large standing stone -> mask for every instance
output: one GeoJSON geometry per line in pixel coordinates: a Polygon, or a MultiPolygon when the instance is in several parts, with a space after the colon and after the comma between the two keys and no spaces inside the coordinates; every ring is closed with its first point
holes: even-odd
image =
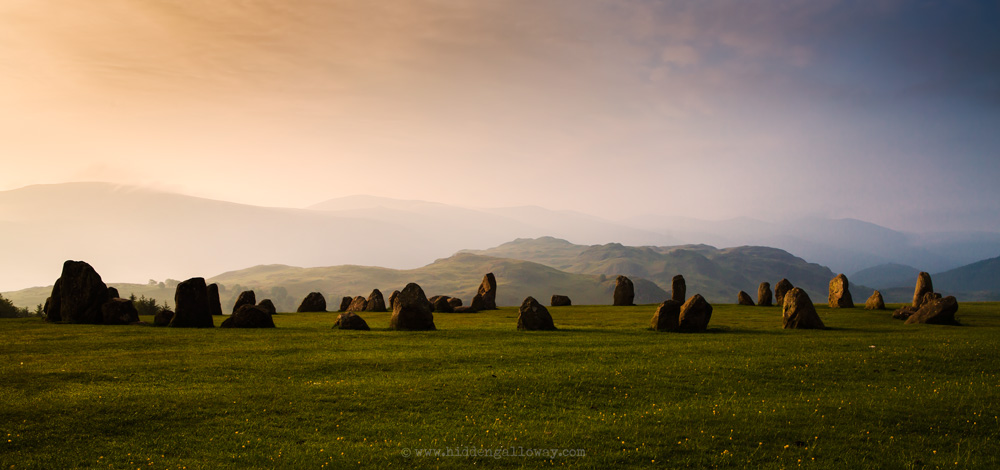
{"type": "Polygon", "coordinates": [[[297,312],[326,312],[326,308],[327,306],[325,298],[320,292],[310,292],[303,300],[297,310],[297,312]]]}
{"type": "Polygon", "coordinates": [[[258,305],[242,305],[238,310],[223,321],[220,327],[225,328],[275,328],[272,315],[258,305]]]}
{"type": "Polygon", "coordinates": [[[174,327],[214,327],[214,322],[208,300],[208,293],[204,278],[196,277],[179,283],[176,289],[174,298],[175,312],[169,326],[174,327]]]}
{"type": "MultiPolygon", "coordinates": [[[[400,290],[394,290],[390,295],[389,299],[388,300],[388,309],[390,310],[394,309],[394,306],[395,300],[399,294],[400,290]]],[[[349,298],[344,298],[347,299],[349,298]]]]}
{"type": "Polygon", "coordinates": [[[102,307],[102,323],[108,325],[124,325],[139,322],[139,316],[132,300],[119,298],[115,297],[108,300],[102,307]]]}
{"type": "Polygon", "coordinates": [[[350,306],[353,301],[353,298],[348,296],[343,296],[342,299],[340,306],[338,310],[340,312],[346,312],[347,310],[350,306]]]}
{"type": "Polygon", "coordinates": [[[615,289],[613,295],[613,306],[630,306],[634,305],[634,287],[632,281],[625,276],[619,275],[616,280],[615,289]]]}
{"type": "Polygon", "coordinates": [[[783,279],[777,283],[774,288],[775,300],[776,305],[783,307],[784,303],[784,295],[788,292],[794,287],[791,282],[786,279],[783,279]]]}
{"type": "Polygon", "coordinates": [[[868,310],[885,310],[885,304],[883,298],[881,294],[877,289],[872,294],[867,300],[864,308],[868,310]]]}
{"type": "Polygon", "coordinates": [[[433,315],[429,301],[420,286],[414,283],[408,283],[395,299],[392,315],[390,319],[390,329],[401,330],[436,330],[433,320],[433,315]]]}
{"type": "Polygon", "coordinates": [[[679,327],[679,320],[681,309],[683,305],[682,303],[672,299],[660,303],[651,320],[651,328],[658,331],[676,331],[679,327]]]}
{"type": "Polygon", "coordinates": [[[746,292],[741,290],[738,294],[738,304],[744,306],[755,306],[754,302],[750,296],[746,292]]]}
{"type": "Polygon", "coordinates": [[[554,307],[559,306],[571,306],[572,304],[571,300],[568,296],[562,295],[553,295],[551,298],[550,305],[554,307]]]}
{"type": "Polygon", "coordinates": [[[346,311],[349,312],[362,312],[366,310],[367,304],[367,299],[362,296],[355,296],[352,300],[346,311]]]}
{"type": "Polygon", "coordinates": [[[364,319],[353,312],[344,312],[339,315],[334,325],[334,329],[370,331],[370,328],[364,319]]]}
{"type": "Polygon", "coordinates": [[[235,313],[238,309],[244,305],[256,305],[256,299],[255,292],[251,290],[241,292],[236,301],[233,308],[232,313],[235,313]]]}
{"type": "Polygon", "coordinates": [[[956,298],[952,296],[930,300],[922,305],[918,310],[906,319],[905,324],[915,324],[919,323],[949,325],[958,325],[955,315],[958,309],[958,304],[956,298]]]}
{"type": "Polygon", "coordinates": [[[497,286],[496,280],[494,274],[491,272],[485,275],[481,284],[478,290],[478,294],[482,295],[484,306],[483,310],[496,310],[497,308],[496,300],[497,286]]]}
{"type": "Polygon", "coordinates": [[[840,273],[829,282],[828,302],[829,308],[854,308],[854,304],[852,296],[849,290],[849,282],[846,276],[840,273]]]}
{"type": "Polygon", "coordinates": [[[276,307],[270,299],[263,299],[256,305],[271,315],[277,314],[276,307]]]}
{"type": "Polygon", "coordinates": [[[367,299],[366,304],[365,310],[371,312],[386,312],[386,305],[382,294],[379,289],[374,289],[371,293],[367,299]]]}
{"type": "Polygon", "coordinates": [[[679,317],[679,329],[685,331],[705,331],[711,319],[713,308],[700,294],[695,294],[682,305],[679,317]]]}
{"type": "Polygon", "coordinates": [[[52,291],[43,308],[46,316],[46,320],[52,322],[57,322],[61,321],[61,278],[55,281],[52,291]]]}
{"type": "Polygon", "coordinates": [[[825,326],[819,317],[814,305],[806,292],[800,288],[793,288],[783,296],[783,327],[786,329],[823,329],[825,326]]]}
{"type": "Polygon", "coordinates": [[[209,305],[212,315],[222,315],[221,303],[218,284],[212,283],[207,286],[207,292],[209,305]]]}
{"type": "Polygon", "coordinates": [[[759,285],[758,292],[758,300],[757,305],[762,306],[769,307],[773,305],[772,300],[772,293],[770,284],[767,282],[763,282],[759,285]]]}
{"type": "Polygon", "coordinates": [[[64,263],[63,268],[59,281],[59,320],[53,320],[75,323],[101,324],[103,320],[102,307],[108,298],[108,289],[98,273],[86,262],[69,260],[64,263]]]}
{"type": "Polygon", "coordinates": [[[672,279],[672,284],[671,299],[684,304],[686,297],[686,281],[682,275],[675,275],[672,279]]]}
{"type": "Polygon", "coordinates": [[[548,310],[529,295],[522,303],[519,309],[519,314],[517,322],[517,329],[530,331],[539,330],[556,330],[553,320],[548,310]]]}
{"type": "Polygon", "coordinates": [[[921,307],[923,299],[926,293],[931,293],[934,291],[932,281],[930,275],[926,272],[919,272],[912,301],[912,307],[917,308],[921,307]]]}

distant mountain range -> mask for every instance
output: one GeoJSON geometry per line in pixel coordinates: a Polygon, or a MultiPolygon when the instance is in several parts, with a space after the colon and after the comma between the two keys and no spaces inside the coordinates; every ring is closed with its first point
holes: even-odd
{"type": "MultiPolygon", "coordinates": [[[[955,295],[959,300],[976,301],[1000,301],[1000,257],[995,257],[943,272],[931,274],[933,284],[936,291],[946,295],[955,295]]],[[[879,288],[887,302],[904,302],[911,301],[917,275],[920,271],[910,266],[889,264],[873,267],[858,273],[851,278],[852,284],[855,280],[879,288]]]]}
{"type": "MultiPolygon", "coordinates": [[[[778,252],[721,247],[769,246],[784,251],[786,255],[850,275],[862,275],[857,284],[868,284],[862,270],[890,263],[935,273],[1000,255],[1000,233],[952,233],[906,234],[858,220],[806,218],[769,222],[746,218],[718,222],[653,216],[614,222],[574,211],[557,211],[539,207],[467,208],[422,201],[407,201],[369,196],[338,197],[303,209],[252,206],[104,183],[37,185],[0,193],[0,252],[0,290],[52,284],[66,258],[90,261],[108,279],[142,283],[147,279],[180,279],[242,269],[248,266],[277,264],[312,267],[352,264],[412,270],[465,249],[484,250],[518,238],[556,237],[574,245],[546,255],[542,246],[516,248],[537,253],[521,252],[507,257],[529,260],[579,274],[635,273],[660,284],[672,269],[686,274],[691,284],[726,302],[739,289],[751,291],[761,279],[774,283],[778,270],[757,268],[772,262],[783,268],[786,262],[778,252]]],[[[802,282],[818,287],[826,272],[806,270],[802,282]]],[[[499,246],[482,254],[505,256],[499,246]]]]}

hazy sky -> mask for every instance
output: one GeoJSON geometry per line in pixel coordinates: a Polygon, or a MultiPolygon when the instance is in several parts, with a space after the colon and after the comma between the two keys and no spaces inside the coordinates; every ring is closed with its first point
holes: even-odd
{"type": "Polygon", "coordinates": [[[716,219],[743,216],[771,219],[808,214],[856,218],[907,230],[1000,229],[1000,7],[996,1],[790,1],[402,0],[398,1],[276,0],[0,0],[0,190],[31,184],[86,180],[138,184],[238,202],[301,207],[329,198],[360,193],[479,206],[538,205],[615,217],[648,213],[716,219]]]}

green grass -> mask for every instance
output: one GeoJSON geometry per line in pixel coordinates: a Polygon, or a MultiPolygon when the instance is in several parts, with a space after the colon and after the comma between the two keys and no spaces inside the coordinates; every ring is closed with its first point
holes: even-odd
{"type": "Polygon", "coordinates": [[[702,334],[657,333],[646,329],[654,306],[551,308],[559,332],[516,332],[516,308],[477,314],[436,314],[436,332],[387,332],[388,314],[364,314],[372,332],[348,332],[330,329],[336,314],[280,314],[273,330],[208,330],[47,324],[37,319],[0,320],[0,468],[342,468],[359,465],[374,468],[502,467],[823,468],[1000,468],[1000,304],[961,304],[961,327],[904,325],[884,312],[819,309],[828,331],[782,331],[779,309],[716,305],[710,331],[702,334]],[[533,458],[404,457],[405,448],[511,448],[585,449],[585,457],[533,458]]]}

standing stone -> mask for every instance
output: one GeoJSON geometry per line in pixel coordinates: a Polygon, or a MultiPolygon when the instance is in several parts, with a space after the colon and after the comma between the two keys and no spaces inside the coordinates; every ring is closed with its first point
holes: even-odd
{"type": "Polygon", "coordinates": [[[929,302],[937,300],[942,298],[941,293],[932,292],[928,292],[924,294],[924,295],[920,303],[921,307],[929,302]]]}
{"type": "Polygon", "coordinates": [[[878,290],[875,290],[871,296],[867,300],[864,308],[868,310],[885,310],[885,306],[883,298],[881,294],[878,290]]]}
{"type": "Polygon", "coordinates": [[[53,322],[57,322],[61,321],[61,278],[55,281],[54,285],[49,297],[46,302],[44,308],[47,321],[53,322]]]}
{"type": "Polygon", "coordinates": [[[276,307],[270,299],[262,299],[256,306],[262,309],[269,314],[272,315],[276,314],[276,307]]]}
{"type": "Polygon", "coordinates": [[[772,294],[770,284],[767,282],[763,282],[759,285],[758,292],[758,299],[757,306],[763,306],[768,307],[772,306],[772,294]]]}
{"type": "Polygon", "coordinates": [[[395,300],[399,294],[401,292],[398,290],[394,290],[390,295],[388,302],[388,309],[392,310],[394,307],[395,300]]]}
{"type": "Polygon", "coordinates": [[[246,305],[255,305],[256,301],[255,292],[251,290],[241,292],[236,301],[233,308],[232,313],[235,313],[241,306],[246,305]]]}
{"type": "Polygon", "coordinates": [[[221,303],[218,284],[212,283],[207,286],[207,292],[209,305],[212,315],[222,315],[221,303]]]}
{"type": "Polygon", "coordinates": [[[622,275],[619,275],[616,280],[615,290],[613,296],[613,306],[630,306],[634,305],[634,287],[632,281],[628,278],[622,275]]]}
{"type": "Polygon", "coordinates": [[[117,288],[110,286],[108,286],[108,299],[120,298],[121,297],[117,288]]]}
{"type": "Polygon", "coordinates": [[[679,329],[683,331],[706,331],[714,308],[699,294],[695,294],[682,305],[679,317],[679,329]]]}
{"type": "Polygon", "coordinates": [[[367,299],[362,296],[355,296],[352,300],[346,311],[349,312],[362,312],[366,310],[367,304],[367,299]]]}
{"type": "Polygon", "coordinates": [[[456,297],[450,297],[448,300],[449,304],[451,305],[453,309],[458,307],[462,307],[463,303],[461,299],[456,297]]]}
{"type": "Polygon", "coordinates": [[[550,305],[554,307],[559,306],[571,306],[572,304],[571,300],[568,296],[562,295],[553,295],[551,298],[550,305]]]}
{"type": "Polygon", "coordinates": [[[774,288],[775,300],[776,305],[783,307],[784,303],[784,297],[794,286],[787,279],[783,279],[777,283],[774,288]]]}
{"type": "Polygon", "coordinates": [[[387,312],[386,307],[383,295],[378,289],[374,289],[369,296],[366,303],[365,311],[374,312],[387,312]]]}
{"type": "Polygon", "coordinates": [[[675,275],[672,279],[672,286],[671,299],[684,304],[686,297],[686,281],[682,275],[675,275]]]}
{"type": "Polygon", "coordinates": [[[754,302],[750,296],[746,292],[741,290],[738,294],[738,304],[745,306],[755,306],[754,302]]]}
{"type": "Polygon", "coordinates": [[[672,299],[660,303],[651,320],[651,328],[657,331],[676,331],[680,325],[679,320],[681,309],[683,304],[672,299]]]}
{"type": "Polygon", "coordinates": [[[854,308],[853,298],[849,290],[849,282],[846,276],[841,273],[832,279],[829,283],[828,304],[830,308],[854,308]]]}
{"type": "Polygon", "coordinates": [[[786,329],[823,329],[825,326],[818,315],[814,305],[806,292],[800,288],[793,288],[784,295],[782,304],[783,312],[783,327],[786,329]]]}
{"type": "Polygon", "coordinates": [[[275,328],[272,315],[259,306],[247,304],[242,306],[234,313],[224,320],[220,326],[222,328],[275,328]]]}
{"type": "Polygon", "coordinates": [[[519,314],[517,322],[517,329],[530,331],[545,330],[556,330],[553,320],[548,310],[529,295],[522,303],[519,309],[519,314]]]}
{"type": "Polygon", "coordinates": [[[484,305],[484,310],[496,310],[497,308],[496,300],[497,286],[496,280],[494,274],[491,272],[485,275],[481,284],[478,290],[478,294],[481,295],[484,305]]]}
{"type": "Polygon", "coordinates": [[[327,307],[325,298],[320,292],[310,292],[303,300],[297,310],[298,313],[307,312],[326,312],[326,307],[327,307]]]}
{"type": "Polygon", "coordinates": [[[338,310],[340,312],[346,312],[347,310],[350,306],[353,301],[353,298],[348,296],[343,296],[342,299],[340,306],[338,310]]]}
{"type": "Polygon", "coordinates": [[[434,312],[447,313],[454,313],[454,308],[449,301],[451,297],[443,296],[436,296],[436,300],[432,301],[432,309],[434,312]]]}
{"type": "Polygon", "coordinates": [[[138,322],[140,321],[137,311],[132,300],[119,298],[115,297],[108,300],[102,307],[102,323],[106,325],[125,325],[138,322]]]}
{"type": "Polygon", "coordinates": [[[59,316],[63,322],[76,323],[101,324],[103,320],[102,308],[108,297],[108,289],[97,272],[86,262],[69,260],[65,262],[59,281],[59,316]]]}
{"type": "Polygon", "coordinates": [[[334,329],[370,331],[369,325],[359,316],[353,312],[344,312],[339,315],[334,325],[334,329]]]}
{"type": "Polygon", "coordinates": [[[918,324],[916,323],[947,325],[958,325],[955,315],[958,309],[958,304],[956,298],[952,296],[941,298],[928,300],[914,313],[906,319],[905,324],[918,324]]]}
{"type": "Polygon", "coordinates": [[[392,315],[390,319],[390,329],[399,330],[435,330],[435,327],[429,301],[420,286],[414,283],[408,283],[395,299],[392,315]]]}
{"type": "Polygon", "coordinates": [[[174,327],[214,327],[214,322],[208,300],[208,293],[204,278],[196,277],[179,283],[176,289],[174,298],[175,312],[169,326],[174,327]]]}
{"type": "Polygon", "coordinates": [[[932,281],[930,275],[926,272],[919,272],[912,302],[912,307],[917,308],[921,307],[923,299],[926,293],[930,293],[934,291],[932,281]]]}
{"type": "Polygon", "coordinates": [[[165,309],[158,312],[154,317],[154,325],[157,326],[164,326],[164,327],[169,325],[174,316],[174,312],[170,310],[165,309]]]}
{"type": "Polygon", "coordinates": [[[484,306],[484,303],[480,294],[476,294],[473,298],[471,303],[469,306],[465,306],[453,307],[453,313],[476,313],[482,311],[484,306]]]}

